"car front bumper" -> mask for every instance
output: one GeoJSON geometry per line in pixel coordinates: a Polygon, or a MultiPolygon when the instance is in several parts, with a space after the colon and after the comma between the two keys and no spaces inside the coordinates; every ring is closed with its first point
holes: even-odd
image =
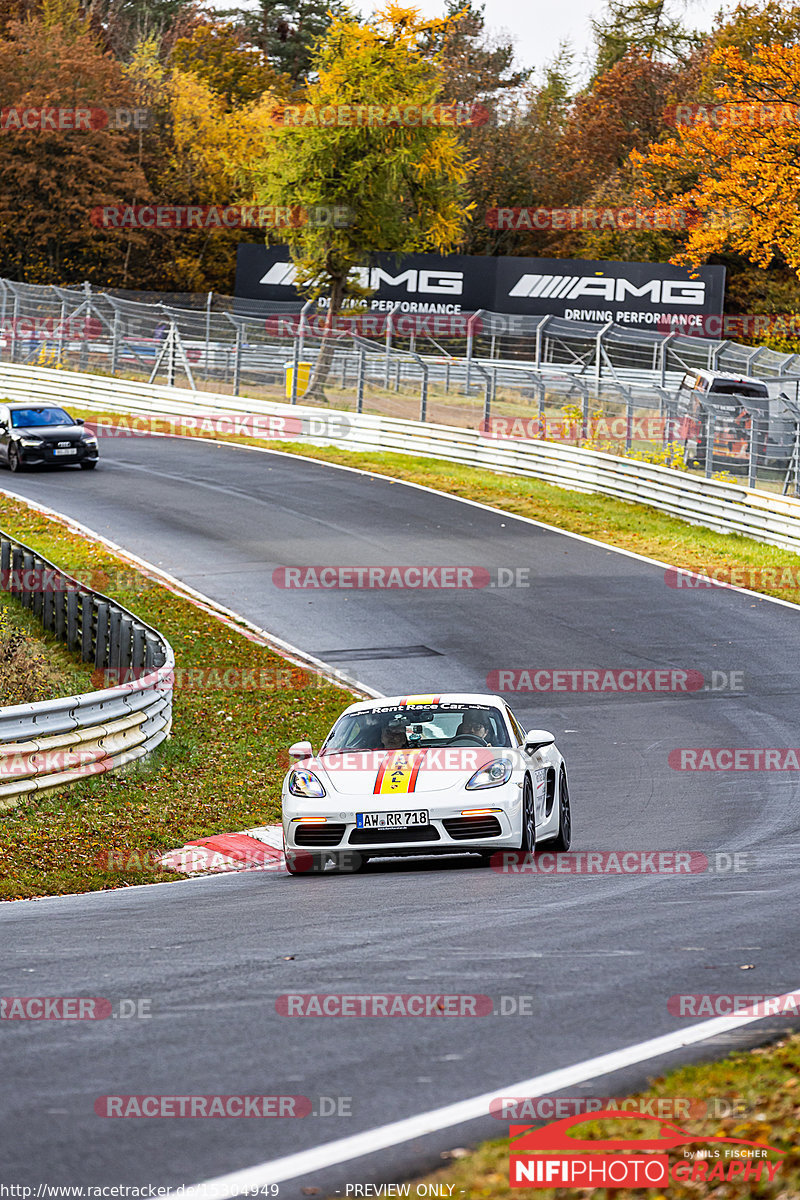
{"type": "Polygon", "coordinates": [[[18,442],[15,445],[22,463],[27,466],[47,465],[60,466],[74,465],[89,460],[98,460],[98,447],[81,444],[75,445],[76,453],[69,455],[55,455],[55,446],[45,445],[41,447],[27,447],[18,442]]]}
{"type": "MultiPolygon", "coordinates": [[[[363,812],[378,812],[371,796],[336,796],[336,812],[326,810],[312,801],[284,795],[282,823],[286,848],[308,851],[338,850],[357,851],[363,856],[390,856],[426,853],[451,853],[516,847],[519,843],[521,819],[521,790],[516,783],[508,783],[496,789],[486,789],[472,794],[462,791],[456,800],[451,799],[446,803],[436,802],[436,793],[415,793],[413,810],[425,809],[429,815],[429,824],[389,828],[383,827],[357,828],[356,813],[363,812]],[[492,810],[479,815],[469,816],[462,815],[470,809],[492,810]]],[[[412,810],[412,803],[397,804],[393,811],[412,810]]]]}

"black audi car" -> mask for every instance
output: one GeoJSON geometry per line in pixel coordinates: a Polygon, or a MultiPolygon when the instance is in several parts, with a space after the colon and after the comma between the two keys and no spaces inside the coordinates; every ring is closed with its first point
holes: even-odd
{"type": "Polygon", "coordinates": [[[95,469],[98,459],[98,446],[96,437],[83,428],[83,418],[74,418],[62,408],[52,403],[33,404],[21,403],[0,403],[0,457],[4,457],[13,473],[29,466],[49,465],[58,466],[78,465],[85,470],[95,469]]]}

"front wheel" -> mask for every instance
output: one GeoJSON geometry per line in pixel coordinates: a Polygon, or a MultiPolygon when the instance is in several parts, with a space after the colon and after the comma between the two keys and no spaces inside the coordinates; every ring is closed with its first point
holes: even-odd
{"type": "Polygon", "coordinates": [[[517,849],[523,854],[532,854],[535,850],[536,841],[535,830],[535,819],[533,789],[529,777],[526,776],[523,787],[522,808],[522,826],[520,844],[517,849]]]}
{"type": "Polygon", "coordinates": [[[562,767],[559,782],[559,830],[558,835],[552,843],[552,848],[557,851],[566,851],[570,850],[572,829],[571,822],[571,812],[568,786],[566,773],[562,767]]]}
{"type": "Polygon", "coordinates": [[[17,447],[11,444],[8,451],[8,461],[10,469],[14,474],[23,470],[23,466],[17,447]]]}
{"type": "Polygon", "coordinates": [[[305,875],[322,873],[325,865],[325,856],[321,854],[313,854],[303,849],[288,849],[283,850],[287,874],[294,875],[305,875]]]}
{"type": "Polygon", "coordinates": [[[80,463],[81,470],[94,470],[97,465],[97,459],[93,460],[86,460],[80,463]]]}

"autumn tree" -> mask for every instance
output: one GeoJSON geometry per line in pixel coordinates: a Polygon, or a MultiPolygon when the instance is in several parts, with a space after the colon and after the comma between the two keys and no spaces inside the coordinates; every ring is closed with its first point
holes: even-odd
{"type": "Polygon", "coordinates": [[[22,20],[33,14],[38,7],[38,0],[0,0],[0,37],[7,36],[11,22],[22,20]]]}
{"type": "Polygon", "coordinates": [[[189,29],[194,19],[195,9],[195,0],[85,0],[83,11],[98,34],[102,33],[105,45],[122,61],[129,60],[137,44],[149,37],[156,39],[161,49],[168,53],[174,40],[189,29]]]}
{"type": "MultiPolygon", "coordinates": [[[[112,203],[121,195],[132,201],[146,202],[151,196],[147,181],[136,160],[134,135],[107,127],[89,130],[17,129],[8,126],[0,139],[0,274],[32,282],[77,282],[87,278],[101,284],[120,281],[120,235],[98,231],[89,221],[93,208],[112,203]]],[[[45,0],[42,13],[10,24],[8,38],[0,43],[0,90],[5,108],[105,109],[130,106],[134,103],[130,86],[112,55],[102,52],[75,0],[45,0]]]]}
{"type": "Polygon", "coordinates": [[[574,74],[572,48],[565,42],[542,72],[542,79],[529,81],[520,94],[504,104],[495,124],[490,127],[473,154],[468,186],[479,217],[470,229],[465,249],[471,253],[513,254],[543,252],[545,235],[487,228],[484,214],[497,207],[552,207],[561,204],[569,194],[565,187],[563,167],[563,141],[571,105],[574,74]]]}
{"type": "Polygon", "coordinates": [[[490,38],[485,26],[485,6],[476,4],[471,0],[446,0],[444,20],[426,33],[423,50],[436,56],[441,78],[442,95],[449,100],[467,103],[479,102],[491,110],[494,104],[509,92],[522,87],[530,77],[532,70],[516,68],[514,42],[503,38],[490,38]]]}
{"type": "Polygon", "coordinates": [[[711,56],[710,65],[726,80],[715,88],[715,104],[724,106],[729,118],[721,124],[713,116],[678,125],[674,135],[643,154],[633,154],[633,162],[650,194],[659,199],[680,180],[680,192],[669,196],[673,203],[696,207],[705,218],[690,234],[682,259],[697,263],[728,249],[763,267],[782,260],[800,275],[800,181],[796,170],[800,151],[800,45],[757,47],[750,58],[733,48],[720,48],[711,56]]]}
{"type": "MultiPolygon", "coordinates": [[[[398,256],[430,249],[445,253],[460,241],[469,207],[463,191],[467,173],[466,155],[454,128],[431,124],[321,124],[317,116],[331,106],[382,106],[385,113],[400,106],[431,106],[441,100],[442,81],[430,56],[423,53],[422,44],[430,25],[420,21],[417,11],[389,4],[364,25],[350,18],[336,18],[312,57],[312,76],[303,97],[314,120],[295,127],[266,127],[259,153],[243,164],[239,178],[258,204],[302,207],[306,211],[320,205],[347,207],[351,223],[345,226],[301,224],[280,234],[289,243],[302,290],[311,299],[327,298],[331,319],[338,314],[345,299],[365,296],[351,272],[368,263],[371,252],[388,252],[398,256]]],[[[328,340],[318,358],[309,393],[319,395],[331,359],[328,340]]]]}
{"type": "Polygon", "coordinates": [[[195,75],[231,108],[250,104],[268,91],[288,95],[288,79],[283,80],[270,64],[264,51],[258,47],[246,44],[240,31],[225,23],[204,18],[198,21],[188,36],[180,38],[175,42],[170,58],[170,65],[181,72],[195,75]]]}

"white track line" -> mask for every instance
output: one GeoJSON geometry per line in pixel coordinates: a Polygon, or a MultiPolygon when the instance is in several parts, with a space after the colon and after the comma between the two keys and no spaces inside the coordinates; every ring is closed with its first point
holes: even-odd
{"type": "MultiPolygon", "coordinates": [[[[697,1043],[765,1018],[761,1015],[720,1017],[575,1064],[508,1085],[459,1102],[278,1159],[216,1177],[181,1189],[181,1200],[222,1200],[239,1195],[247,1189],[279,1183],[374,1153],[383,1149],[488,1115],[491,1101],[499,1096],[536,1097],[550,1094],[697,1043]]],[[[780,1003],[798,994],[794,989],[778,998],[780,1003]]]]}

